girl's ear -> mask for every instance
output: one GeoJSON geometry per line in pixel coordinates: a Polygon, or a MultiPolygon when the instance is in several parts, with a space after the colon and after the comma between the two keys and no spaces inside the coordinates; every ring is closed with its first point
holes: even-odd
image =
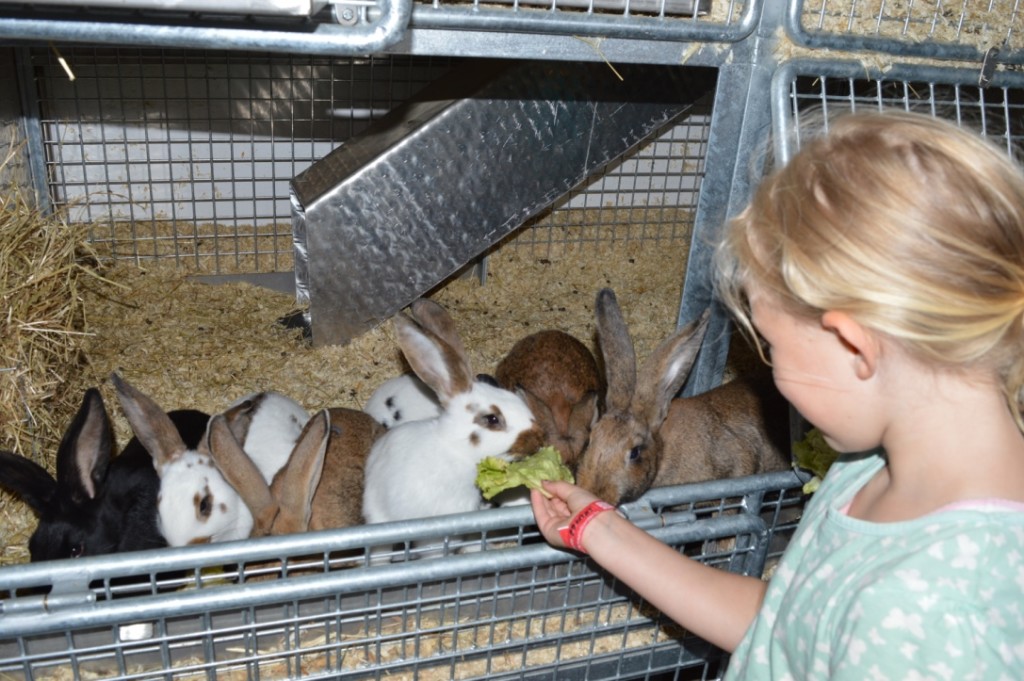
{"type": "Polygon", "coordinates": [[[881,349],[876,336],[846,313],[837,311],[827,311],[822,315],[821,322],[823,328],[835,334],[838,339],[851,355],[857,377],[863,380],[873,377],[876,371],[881,349]]]}

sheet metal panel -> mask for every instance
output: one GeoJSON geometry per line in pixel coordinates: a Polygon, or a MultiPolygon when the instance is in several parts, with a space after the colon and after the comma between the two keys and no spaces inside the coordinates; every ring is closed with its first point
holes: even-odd
{"type": "Polygon", "coordinates": [[[314,344],[343,343],[376,326],[453,275],[551,203],[687,111],[714,83],[713,71],[625,65],[614,70],[605,64],[482,61],[470,63],[450,74],[297,176],[291,184],[297,259],[306,258],[296,269],[299,299],[308,299],[314,344]]]}

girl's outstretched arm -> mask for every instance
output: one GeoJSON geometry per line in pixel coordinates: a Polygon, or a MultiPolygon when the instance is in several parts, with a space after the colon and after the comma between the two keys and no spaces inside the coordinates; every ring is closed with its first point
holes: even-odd
{"type": "MultiPolygon", "coordinates": [[[[739,575],[705,565],[684,556],[612,511],[597,514],[586,526],[581,538],[583,547],[593,559],[682,627],[729,652],[735,649],[760,608],[767,584],[759,578],[739,575]]],[[[558,530],[567,526],[572,516],[598,498],[581,488],[564,482],[545,482],[544,487],[553,497],[549,499],[535,489],[531,494],[531,502],[539,529],[550,544],[557,547],[566,547],[558,530]]]]}

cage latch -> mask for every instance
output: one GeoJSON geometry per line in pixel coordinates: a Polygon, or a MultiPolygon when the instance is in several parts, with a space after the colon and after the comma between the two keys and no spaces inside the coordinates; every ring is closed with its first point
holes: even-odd
{"type": "Polygon", "coordinates": [[[981,69],[979,76],[979,87],[987,87],[990,83],[996,69],[998,57],[1000,53],[1000,48],[996,46],[992,46],[986,52],[983,58],[981,69]]]}

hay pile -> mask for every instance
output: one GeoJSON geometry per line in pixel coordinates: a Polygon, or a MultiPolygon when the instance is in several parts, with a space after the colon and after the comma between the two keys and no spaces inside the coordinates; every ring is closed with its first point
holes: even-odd
{"type": "MultiPolygon", "coordinates": [[[[0,448],[19,453],[53,471],[54,457],[63,430],[81,398],[81,361],[86,343],[84,285],[98,280],[86,239],[85,226],[68,224],[59,217],[44,217],[18,188],[12,185],[0,194],[0,295],[3,301],[3,325],[0,331],[0,448]]],[[[20,561],[28,557],[24,539],[34,529],[35,519],[21,502],[5,491],[0,491],[0,562],[20,561]]]]}
{"type": "MultiPolygon", "coordinates": [[[[131,435],[108,378],[115,371],[167,409],[194,407],[214,413],[246,393],[272,388],[293,396],[311,410],[329,406],[361,407],[380,383],[406,369],[389,322],[343,346],[311,347],[297,330],[285,329],[277,320],[295,309],[293,296],[244,283],[206,285],[167,265],[144,267],[120,263],[85,281],[79,276],[69,297],[78,302],[75,319],[83,323],[73,338],[81,344],[55,361],[40,385],[55,387],[63,381],[64,402],[48,401],[42,410],[49,419],[43,450],[51,470],[56,444],[88,386],[99,386],[114,424],[118,442],[123,446],[131,435]]],[[[510,242],[490,256],[485,286],[473,277],[457,278],[432,295],[453,315],[476,371],[491,371],[517,339],[540,328],[562,328],[594,347],[593,301],[599,287],[615,288],[641,358],[675,328],[689,239],[668,240],[596,242],[579,238],[559,254],[534,255],[510,242]]],[[[26,543],[36,521],[20,501],[0,491],[0,515],[4,528],[0,541],[0,565],[27,561],[26,543]]]]}
{"type": "Polygon", "coordinates": [[[46,454],[59,440],[59,426],[54,423],[54,411],[61,412],[67,404],[80,398],[71,388],[77,381],[79,354],[83,346],[84,308],[82,293],[83,280],[95,276],[85,241],[85,227],[67,224],[58,218],[44,218],[32,207],[21,192],[15,190],[0,196],[0,294],[3,300],[4,325],[0,341],[0,447],[30,455],[40,463],[53,463],[46,454]]]}

